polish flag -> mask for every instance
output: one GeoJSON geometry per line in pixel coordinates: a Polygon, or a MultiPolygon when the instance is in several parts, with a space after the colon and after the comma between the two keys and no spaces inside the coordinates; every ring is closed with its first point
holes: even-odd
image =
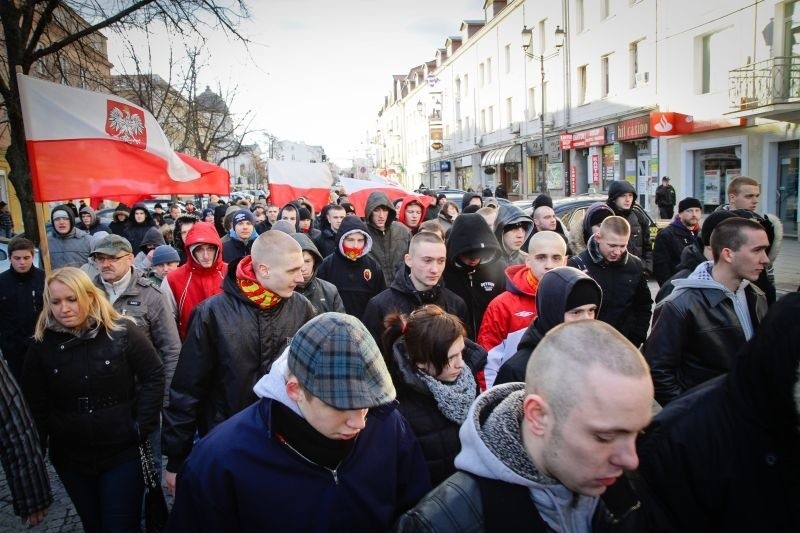
{"type": "Polygon", "coordinates": [[[282,206],[301,197],[306,198],[314,207],[318,211],[330,201],[330,193],[333,181],[330,169],[326,163],[308,163],[270,159],[268,162],[270,202],[275,205],[282,206]]]}
{"type": "Polygon", "coordinates": [[[417,196],[427,206],[433,203],[433,199],[425,195],[421,195],[409,192],[402,188],[391,184],[374,181],[349,178],[339,178],[348,197],[348,201],[353,204],[357,215],[361,217],[365,217],[365,210],[367,199],[372,192],[379,191],[386,193],[391,202],[407,196],[417,196]]]}
{"type": "Polygon", "coordinates": [[[228,194],[230,189],[229,173],[219,166],[173,151],[168,140],[153,116],[142,108],[118,96],[79,89],[18,74],[18,80],[35,200],[43,202],[85,197],[137,196],[209,193],[228,194]]]}

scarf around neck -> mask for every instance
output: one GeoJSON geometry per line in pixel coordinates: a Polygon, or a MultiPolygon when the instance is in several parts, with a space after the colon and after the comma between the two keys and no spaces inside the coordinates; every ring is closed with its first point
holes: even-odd
{"type": "Polygon", "coordinates": [[[417,373],[433,396],[439,410],[447,419],[457,424],[463,423],[467,416],[470,407],[476,396],[476,382],[469,367],[465,366],[454,383],[444,383],[421,371],[417,373]]]}
{"type": "Polygon", "coordinates": [[[282,298],[259,283],[255,275],[252,262],[252,256],[245,256],[239,263],[236,270],[236,281],[237,285],[244,295],[261,309],[266,310],[275,307],[282,299],[282,298]]]}

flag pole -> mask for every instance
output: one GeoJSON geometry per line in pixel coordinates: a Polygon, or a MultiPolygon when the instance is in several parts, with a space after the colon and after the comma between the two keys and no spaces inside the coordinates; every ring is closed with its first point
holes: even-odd
{"type": "MultiPolygon", "coordinates": [[[[50,272],[51,268],[45,221],[49,217],[48,208],[45,203],[34,201],[39,237],[39,251],[42,267],[46,274],[50,272]]],[[[21,66],[17,65],[15,69],[17,75],[24,75],[23,71],[21,66]]],[[[32,176],[30,165],[30,156],[28,162],[28,173],[32,176]]]]}

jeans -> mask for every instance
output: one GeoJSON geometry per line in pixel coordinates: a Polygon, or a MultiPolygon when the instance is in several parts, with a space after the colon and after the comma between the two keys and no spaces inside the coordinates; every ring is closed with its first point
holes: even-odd
{"type": "Polygon", "coordinates": [[[86,533],[139,533],[144,489],[140,460],[138,458],[117,465],[99,474],[93,475],[85,475],[59,467],[55,468],[80,517],[86,533]]]}

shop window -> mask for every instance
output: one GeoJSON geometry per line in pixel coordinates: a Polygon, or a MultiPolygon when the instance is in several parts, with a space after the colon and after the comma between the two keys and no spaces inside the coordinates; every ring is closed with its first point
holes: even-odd
{"type": "Polygon", "coordinates": [[[727,198],[726,194],[727,186],[731,179],[741,174],[741,146],[731,146],[698,150],[694,151],[694,197],[700,199],[704,206],[704,213],[711,213],[720,205],[727,203],[727,198]]]}

